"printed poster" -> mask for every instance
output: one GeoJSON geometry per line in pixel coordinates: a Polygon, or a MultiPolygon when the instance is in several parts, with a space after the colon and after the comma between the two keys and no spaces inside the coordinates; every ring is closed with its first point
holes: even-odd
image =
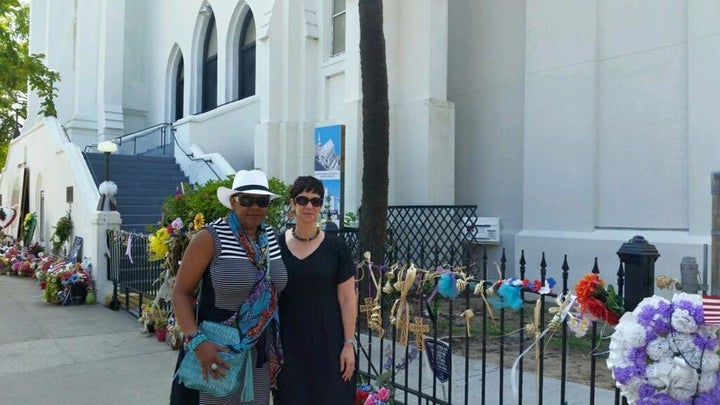
{"type": "Polygon", "coordinates": [[[321,180],[325,188],[325,200],[321,213],[323,221],[330,220],[340,227],[344,216],[343,203],[344,163],[344,143],[345,125],[333,125],[315,128],[315,152],[314,163],[315,167],[314,176],[321,180]]]}

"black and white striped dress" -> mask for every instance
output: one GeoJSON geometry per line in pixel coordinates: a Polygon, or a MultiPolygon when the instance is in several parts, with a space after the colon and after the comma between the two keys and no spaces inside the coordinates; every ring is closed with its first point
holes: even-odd
{"type": "MultiPolygon", "coordinates": [[[[258,268],[248,260],[247,253],[235,236],[226,220],[221,218],[206,226],[214,241],[215,251],[212,260],[203,277],[202,288],[200,298],[199,319],[223,322],[232,316],[238,309],[243,301],[250,293],[255,282],[258,268]]],[[[283,290],[287,282],[287,275],[276,236],[271,227],[267,227],[271,280],[278,294],[283,290]]],[[[251,404],[268,405],[270,396],[269,377],[269,367],[267,361],[262,367],[254,369],[254,392],[255,400],[251,404]]],[[[199,404],[239,404],[242,388],[231,396],[223,398],[215,398],[200,392],[199,404]]],[[[252,362],[256,360],[256,350],[252,349],[252,362]]],[[[240,379],[244,378],[241,372],[240,379]]]]}

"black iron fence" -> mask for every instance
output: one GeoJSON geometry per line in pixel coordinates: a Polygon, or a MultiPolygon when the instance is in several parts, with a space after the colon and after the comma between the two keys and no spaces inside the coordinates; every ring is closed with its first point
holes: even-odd
{"type": "MultiPolygon", "coordinates": [[[[569,344],[567,319],[560,323],[555,334],[541,336],[539,332],[547,329],[554,315],[548,313],[549,308],[556,305],[553,299],[567,294],[570,269],[566,256],[562,262],[562,274],[548,275],[544,254],[539,263],[541,283],[551,276],[560,280],[553,292],[541,295],[528,289],[520,290],[524,306],[520,310],[494,309],[473,293],[478,283],[483,290],[494,283],[488,279],[488,274],[496,274],[495,269],[488,270],[488,257],[484,252],[477,277],[469,277],[466,287],[455,300],[440,299],[440,305],[431,297],[434,289],[421,287],[428,274],[418,270],[418,280],[406,300],[412,313],[405,328],[389,321],[395,314],[391,313],[401,299],[399,292],[379,287],[386,287],[387,275],[391,268],[378,266],[374,270],[376,280],[382,280],[359,292],[359,314],[357,335],[359,372],[362,378],[376,386],[383,385],[393,387],[396,401],[403,404],[500,404],[515,403],[594,404],[599,401],[621,403],[620,391],[608,386],[609,372],[604,365],[606,356],[600,340],[602,323],[590,323],[588,335],[579,343],[569,344]],[[568,375],[568,354],[586,358],[584,366],[573,365],[573,370],[583,369],[581,375],[568,375]],[[552,357],[560,358],[553,363],[554,378],[546,377],[547,348],[551,339],[554,343],[552,357]],[[384,333],[380,337],[377,327],[372,326],[372,306],[379,307],[384,333]],[[607,382],[603,387],[597,387],[598,380],[607,382]],[[540,316],[533,316],[535,305],[540,316]],[[513,384],[518,396],[513,395],[513,384]],[[528,361],[533,370],[528,371],[528,361]],[[605,378],[599,380],[600,372],[605,378]]],[[[523,280],[527,268],[524,251],[519,262],[519,278],[523,280]]],[[[504,252],[499,260],[500,276],[504,280],[507,261],[504,252]]],[[[618,271],[618,292],[623,294],[622,265],[618,271]]],[[[358,278],[370,277],[367,265],[358,271],[358,278]]],[[[600,273],[596,262],[592,272],[600,273]]]]}
{"type": "Polygon", "coordinates": [[[148,235],[120,231],[108,230],[106,235],[110,252],[108,260],[108,280],[113,283],[113,297],[111,305],[112,309],[123,309],[137,316],[141,316],[143,304],[156,297],[160,286],[157,281],[163,270],[160,261],[148,261],[148,235]]]}
{"type": "MultiPolygon", "coordinates": [[[[486,249],[477,263],[471,260],[473,249],[481,249],[468,234],[465,218],[474,215],[475,206],[434,207],[389,207],[387,263],[412,264],[422,270],[462,268],[467,277],[465,288],[455,300],[431,298],[433,283],[422,283],[429,273],[419,272],[417,286],[405,296],[412,322],[404,329],[390,322],[390,312],[398,297],[397,292],[381,291],[388,281],[385,277],[391,267],[375,267],[376,282],[372,284],[369,269],[358,278],[366,278],[366,283],[359,283],[358,354],[359,376],[377,385],[378,380],[394,389],[396,403],[440,404],[569,403],[593,404],[599,401],[621,403],[619,391],[597,386],[599,373],[608,373],[602,362],[605,356],[600,341],[600,325],[592,323],[585,347],[570,346],[567,321],[562,322],[559,331],[552,339],[559,358],[559,374],[550,380],[546,366],[549,336],[539,337],[525,330],[527,323],[534,323],[537,330],[544,330],[550,321],[546,316],[556,294],[539,295],[527,290],[522,290],[522,300],[528,305],[517,311],[502,309],[494,310],[479,296],[473,294],[476,286],[485,289],[495,282],[488,277],[499,274],[489,264],[486,249]],[[586,375],[568,375],[568,355],[579,350],[587,355],[586,375]],[[379,309],[380,323],[385,332],[381,337],[369,322],[376,297],[379,309]],[[528,308],[538,304],[541,316],[536,319],[528,308]],[[534,343],[533,353],[520,357],[534,343]],[[517,397],[508,389],[514,382],[517,397]]],[[[156,297],[159,285],[155,282],[163,271],[159,263],[147,261],[147,236],[119,231],[107,231],[110,250],[108,279],[115,284],[113,306],[140,315],[144,300],[156,297]]],[[[563,261],[562,274],[548,275],[544,254],[534,269],[539,268],[542,283],[550,276],[560,280],[554,291],[567,295],[570,268],[566,257],[563,261]]],[[[346,228],[339,231],[357,257],[361,257],[357,229],[346,228]]],[[[497,261],[500,279],[505,279],[507,260],[504,253],[497,261]]],[[[519,278],[523,279],[528,268],[524,251],[519,262],[519,278]]],[[[623,296],[623,264],[618,269],[617,292],[623,296]]],[[[597,262],[593,271],[598,272],[597,262]]]]}

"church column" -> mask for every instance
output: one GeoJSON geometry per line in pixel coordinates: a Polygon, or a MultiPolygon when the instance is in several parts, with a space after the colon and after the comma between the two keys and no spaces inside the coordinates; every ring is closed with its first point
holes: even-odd
{"type": "MultiPolygon", "coordinates": [[[[98,73],[99,30],[100,2],[93,0],[79,0],[74,3],[74,12],[72,18],[72,34],[74,38],[68,43],[72,45],[73,65],[72,69],[73,79],[72,98],[73,102],[68,120],[65,126],[72,141],[80,146],[90,143],[97,142],[97,92],[88,90],[88,83],[97,83],[98,73]]],[[[63,14],[67,11],[64,3],[50,3],[49,15],[55,15],[55,10],[63,14]]]]}
{"type": "Polygon", "coordinates": [[[102,0],[100,15],[101,20],[99,36],[100,40],[98,58],[98,94],[97,101],[98,131],[99,139],[107,139],[122,135],[124,131],[123,100],[124,26],[125,0],[102,0]]]}
{"type": "Polygon", "coordinates": [[[454,105],[447,101],[448,0],[419,0],[411,2],[387,3],[385,7],[385,33],[387,45],[390,112],[390,160],[389,165],[390,181],[389,204],[454,204],[454,158],[455,152],[454,105]],[[413,43],[410,47],[401,44],[413,43]]]}
{"type": "Polygon", "coordinates": [[[282,0],[270,4],[271,10],[254,10],[258,27],[256,69],[258,73],[257,82],[257,92],[261,101],[260,121],[256,127],[255,146],[255,161],[254,166],[263,170],[269,175],[291,182],[299,173],[306,174],[312,170],[314,153],[313,131],[314,127],[314,97],[309,96],[315,92],[317,31],[307,27],[308,12],[312,17],[314,10],[302,2],[291,0],[282,0]]]}

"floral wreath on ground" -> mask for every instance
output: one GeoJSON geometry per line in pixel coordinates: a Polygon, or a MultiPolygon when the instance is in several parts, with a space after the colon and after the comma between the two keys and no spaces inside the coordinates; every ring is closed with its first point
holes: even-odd
{"type": "Polygon", "coordinates": [[[625,313],[620,320],[611,339],[607,364],[616,381],[616,385],[631,404],[654,404],[707,405],[720,403],[720,359],[718,352],[717,326],[705,325],[701,296],[681,293],[674,295],[672,301],[656,296],[645,298],[634,311],[625,313]]]}

